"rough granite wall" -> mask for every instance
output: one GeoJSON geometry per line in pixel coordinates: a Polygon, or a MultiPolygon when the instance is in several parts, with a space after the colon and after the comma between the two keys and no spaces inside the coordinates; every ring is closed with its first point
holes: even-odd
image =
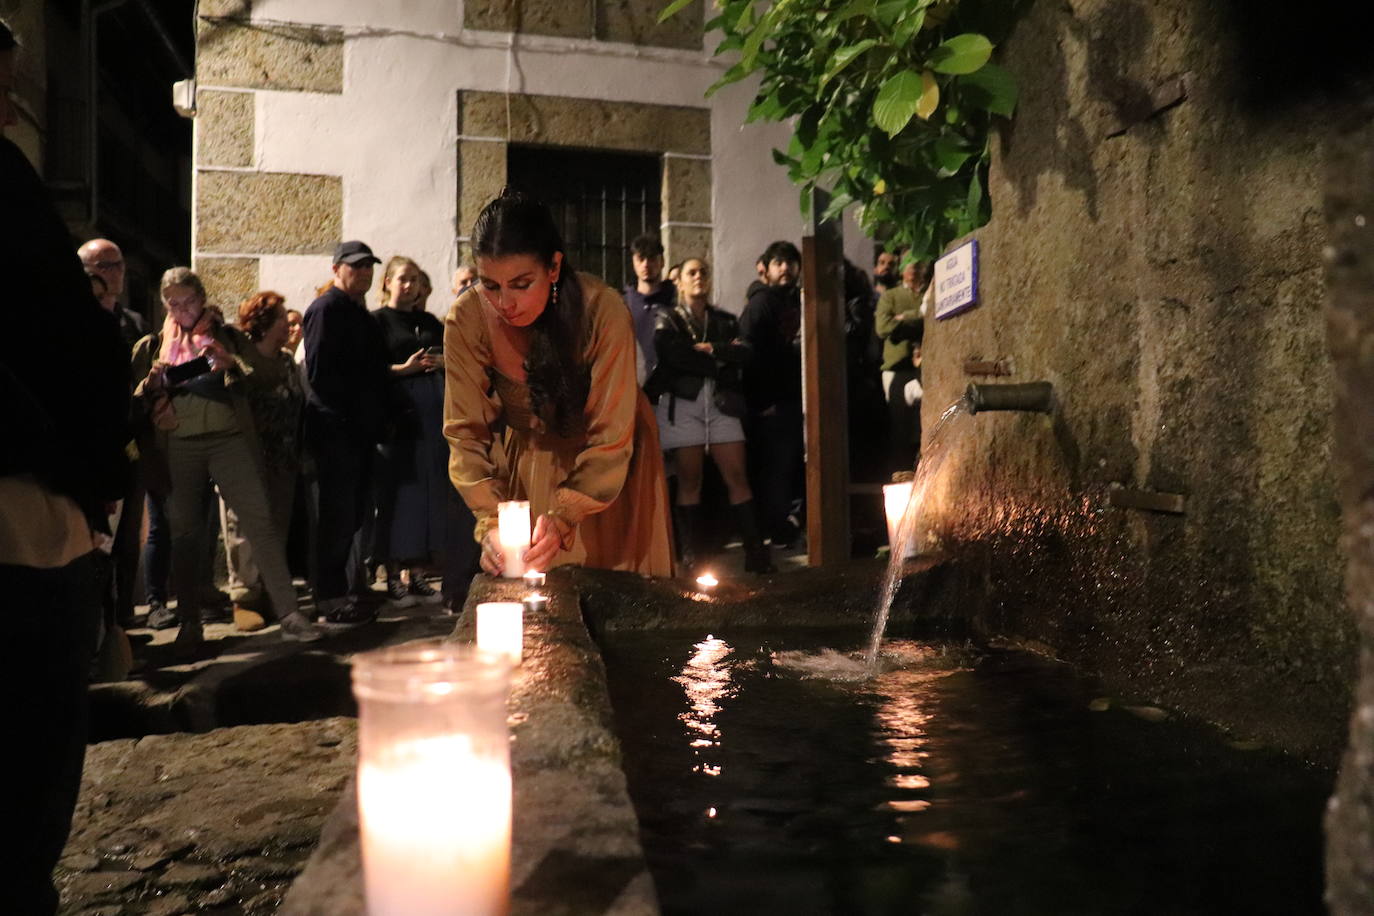
{"type": "Polygon", "coordinates": [[[938,608],[960,607],[985,629],[1031,642],[1103,674],[1117,689],[1218,722],[1237,733],[1330,762],[1344,745],[1354,658],[1354,628],[1342,595],[1339,514],[1332,468],[1332,372],[1323,325],[1323,167],[1334,111],[1314,101],[1267,115],[1248,99],[1231,7],[1189,0],[1046,0],[1033,5],[1001,53],[1023,85],[1016,121],[994,140],[990,189],[995,217],[977,236],[982,246],[981,305],[962,316],[926,325],[924,422],[927,430],[970,381],[1052,381],[1060,401],[1056,416],[979,414],[957,438],[932,498],[938,534],[963,560],[930,580],[927,597],[938,608]],[[1110,506],[1116,487],[1185,495],[1186,513],[1174,516],[1110,506]],[[1015,373],[1006,380],[966,375],[967,359],[1010,359],[1015,373]]]}
{"type": "Polygon", "coordinates": [[[1374,399],[1374,128],[1374,98],[1353,116],[1329,156],[1326,212],[1332,247],[1328,249],[1330,292],[1327,316],[1331,351],[1335,362],[1337,460],[1344,513],[1344,547],[1348,555],[1347,594],[1361,629],[1361,676],[1356,687],[1349,745],[1327,816],[1327,901],[1333,916],[1352,916],[1374,912],[1374,415],[1369,408],[1374,399]]]}

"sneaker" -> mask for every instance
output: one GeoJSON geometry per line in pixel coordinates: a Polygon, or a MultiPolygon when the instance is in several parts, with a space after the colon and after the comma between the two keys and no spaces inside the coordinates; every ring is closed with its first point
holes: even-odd
{"type": "Polygon", "coordinates": [[[438,592],[421,578],[414,574],[412,574],[408,589],[410,595],[423,600],[434,598],[438,595],[438,592]]]}
{"type": "Polygon", "coordinates": [[[394,606],[403,607],[413,605],[415,601],[405,584],[399,578],[387,579],[386,592],[389,600],[394,606]]]}
{"type": "Polygon", "coordinates": [[[316,617],[316,623],[325,627],[350,628],[366,624],[375,620],[375,614],[372,610],[363,608],[349,598],[329,600],[322,602],[316,617]]]}
{"type": "Polygon", "coordinates": [[[324,634],[302,614],[297,611],[284,616],[279,622],[282,639],[286,641],[293,641],[306,643],[316,641],[322,638],[324,634]]]}
{"type": "Polygon", "coordinates": [[[178,616],[163,603],[159,601],[150,602],[150,608],[145,625],[150,629],[159,630],[169,629],[178,625],[178,616]]]}

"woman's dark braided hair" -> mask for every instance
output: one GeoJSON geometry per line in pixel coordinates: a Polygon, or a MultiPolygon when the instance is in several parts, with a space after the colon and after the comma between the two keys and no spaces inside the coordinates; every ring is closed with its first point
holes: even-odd
{"type": "Polygon", "coordinates": [[[512,255],[531,255],[551,268],[555,252],[565,252],[561,269],[547,308],[530,326],[530,346],[524,364],[533,410],[554,434],[571,437],[581,431],[590,382],[590,369],[585,360],[585,303],[575,271],[566,256],[563,240],[549,210],[541,202],[526,194],[508,188],[481,211],[472,233],[473,252],[476,257],[500,258],[512,255]]]}

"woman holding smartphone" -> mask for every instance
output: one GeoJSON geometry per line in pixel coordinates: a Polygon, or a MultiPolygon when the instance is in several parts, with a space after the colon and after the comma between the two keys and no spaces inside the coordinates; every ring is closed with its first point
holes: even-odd
{"type": "Polygon", "coordinates": [[[134,394],[153,432],[140,440],[150,444],[143,460],[158,470],[169,491],[167,504],[172,544],[172,581],[178,597],[179,631],[175,641],[183,650],[203,642],[199,597],[209,590],[211,570],[205,560],[214,530],[208,509],[214,483],[235,513],[252,550],[285,638],[303,641],[318,639],[320,632],[298,609],[296,595],[286,561],[283,536],[273,524],[271,508],[262,476],[262,458],[247,397],[248,388],[265,380],[256,370],[261,357],[252,341],[239,329],[225,324],[218,310],[207,306],[205,290],[198,276],[186,267],[175,267],[163,274],[160,290],[167,316],[161,331],[147,336],[136,345],[132,360],[137,385],[134,394]]]}
{"type": "MultiPolygon", "coordinates": [[[[454,497],[447,476],[448,447],[442,433],[444,382],[442,368],[443,324],[424,308],[425,276],[413,260],[397,254],[386,263],[380,292],[383,307],[372,313],[392,361],[393,397],[397,412],[393,434],[381,449],[383,460],[378,475],[378,507],[373,559],[385,565],[389,598],[400,605],[435,596],[437,592],[423,580],[424,568],[444,555],[450,543],[471,541],[471,518],[468,514],[466,532],[451,530],[462,521],[453,517],[449,503],[454,497]]],[[[446,597],[457,583],[444,582],[446,597]]],[[[445,562],[446,579],[453,575],[445,562]]]]}

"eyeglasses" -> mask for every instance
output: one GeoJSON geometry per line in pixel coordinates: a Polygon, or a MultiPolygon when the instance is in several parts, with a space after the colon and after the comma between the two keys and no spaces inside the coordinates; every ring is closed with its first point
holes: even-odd
{"type": "Polygon", "coordinates": [[[123,267],[125,262],[121,260],[107,261],[87,262],[85,265],[87,268],[104,271],[114,270],[123,267]]]}

